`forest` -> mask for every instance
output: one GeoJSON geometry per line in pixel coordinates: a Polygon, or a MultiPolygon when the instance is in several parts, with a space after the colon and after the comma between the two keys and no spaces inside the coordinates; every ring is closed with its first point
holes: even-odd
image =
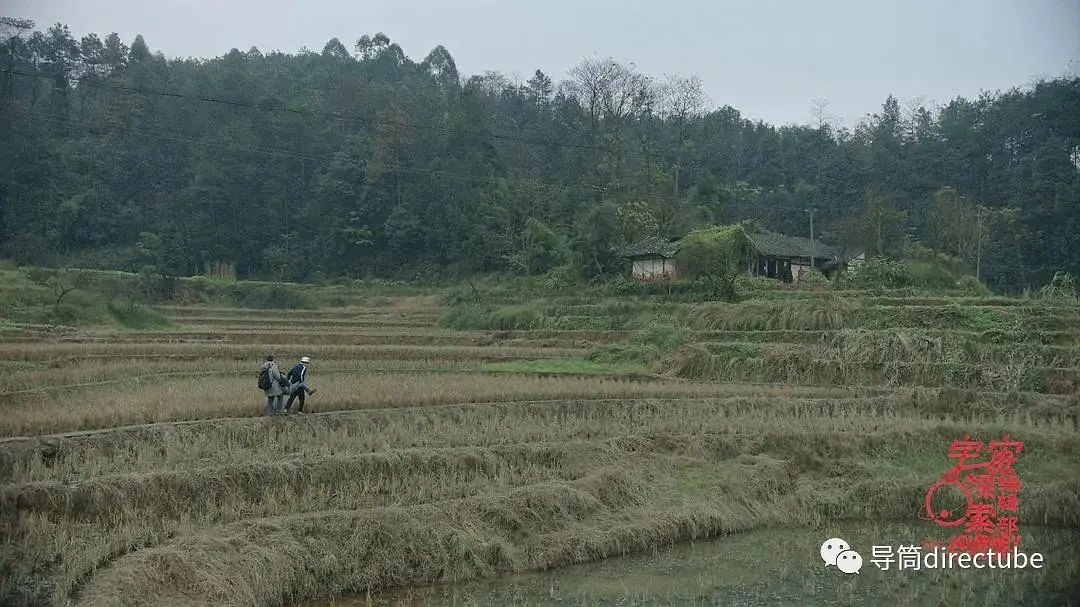
{"type": "Polygon", "coordinates": [[[538,69],[524,83],[495,71],[463,78],[447,48],[437,46],[417,62],[385,34],[363,35],[350,44],[333,37],[321,51],[302,49],[294,54],[233,49],[219,58],[168,59],[140,36],[127,43],[114,33],[76,38],[65,24],[39,29],[29,19],[0,18],[0,255],[22,264],[147,271],[177,276],[204,274],[224,267],[237,277],[309,282],[368,277],[415,279],[503,272],[534,276],[560,270],[584,281],[627,271],[618,247],[649,235],[676,238],[695,228],[746,221],[789,235],[807,236],[810,218],[821,241],[874,257],[942,256],[964,264],[995,290],[1014,293],[1046,284],[1056,272],[1080,273],[1080,79],[1071,75],[931,107],[890,97],[852,130],[831,123],[825,102],[807,103],[818,119],[804,126],[773,126],[705,96],[701,79],[692,75],[651,75],[616,59],[585,58],[560,83],[538,69]]]}

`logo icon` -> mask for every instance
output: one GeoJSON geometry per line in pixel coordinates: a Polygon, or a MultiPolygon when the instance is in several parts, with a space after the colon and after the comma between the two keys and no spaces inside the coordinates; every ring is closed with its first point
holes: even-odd
{"type": "MultiPolygon", "coordinates": [[[[947,544],[947,552],[982,553],[988,549],[1001,554],[1019,545],[1017,513],[1019,509],[1018,498],[1021,482],[1014,468],[1017,457],[1023,448],[1023,442],[1011,439],[1007,433],[1001,440],[990,441],[985,452],[983,442],[972,440],[968,434],[950,445],[948,458],[956,462],[940,479],[930,485],[920,509],[920,517],[947,528],[962,528],[947,544]]],[[[930,546],[941,543],[927,541],[930,546]]]]}
{"type": "Polygon", "coordinates": [[[862,566],[862,559],[861,555],[853,550],[847,550],[842,552],[837,556],[836,565],[838,569],[846,574],[858,574],[862,566]]]}
{"type": "Polygon", "coordinates": [[[841,538],[830,538],[823,542],[820,548],[820,556],[827,566],[834,565],[841,571],[847,574],[857,574],[862,566],[862,558],[859,553],[851,549],[850,544],[841,538]]]}

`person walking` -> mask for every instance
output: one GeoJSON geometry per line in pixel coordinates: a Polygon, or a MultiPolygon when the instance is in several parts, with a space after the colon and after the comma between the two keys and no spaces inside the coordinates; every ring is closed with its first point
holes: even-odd
{"type": "Polygon", "coordinates": [[[310,388],[307,383],[307,372],[310,361],[309,357],[305,356],[300,359],[298,363],[291,368],[287,376],[288,386],[287,391],[289,397],[285,405],[285,412],[291,412],[292,402],[298,397],[297,413],[304,413],[303,410],[306,396],[315,394],[316,389],[310,388]]]}
{"type": "Polygon", "coordinates": [[[284,379],[275,361],[273,355],[268,355],[265,362],[260,366],[260,388],[262,388],[267,398],[266,409],[266,415],[283,414],[283,398],[284,392],[283,387],[284,379]],[[262,382],[265,371],[268,381],[268,385],[262,382]]]}

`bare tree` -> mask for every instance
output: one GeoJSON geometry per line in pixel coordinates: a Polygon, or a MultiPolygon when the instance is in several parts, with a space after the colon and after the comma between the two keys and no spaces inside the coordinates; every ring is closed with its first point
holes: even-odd
{"type": "Polygon", "coordinates": [[[577,100],[589,117],[592,135],[596,135],[603,112],[603,100],[614,79],[615,62],[587,59],[569,71],[571,80],[566,83],[566,89],[570,96],[577,100]]]}
{"type": "Polygon", "coordinates": [[[814,98],[811,103],[811,111],[814,119],[819,130],[826,128],[830,121],[836,119],[828,110],[829,100],[822,98],[814,98]]]}
{"type": "Polygon", "coordinates": [[[667,74],[664,81],[658,88],[661,101],[661,112],[664,117],[674,123],[677,135],[676,162],[672,175],[674,193],[677,197],[680,190],[679,178],[685,144],[692,125],[702,114],[710,101],[704,91],[700,76],[692,75],[685,77],[673,74],[667,74]]]}
{"type": "Polygon", "coordinates": [[[635,64],[623,65],[610,58],[602,59],[593,58],[585,60],[570,71],[571,80],[564,87],[568,94],[578,102],[589,117],[590,125],[590,140],[595,146],[601,138],[601,132],[608,137],[612,147],[611,177],[614,182],[621,166],[622,156],[617,150],[621,149],[626,123],[650,110],[655,100],[655,86],[651,78],[637,71],[635,64]]]}
{"type": "Polygon", "coordinates": [[[19,37],[23,34],[32,30],[35,24],[34,20],[20,18],[8,17],[4,17],[0,16],[0,37],[5,39],[11,37],[19,37]]]}
{"type": "Polygon", "coordinates": [[[925,97],[920,96],[908,100],[904,102],[903,126],[902,129],[904,136],[913,139],[917,136],[921,125],[925,120],[927,110],[925,106],[925,97]]]}
{"type": "Polygon", "coordinates": [[[54,310],[58,311],[63,300],[69,293],[87,286],[90,282],[90,274],[82,270],[68,269],[60,269],[32,268],[28,275],[29,280],[34,283],[51,289],[55,298],[53,304],[54,310]]]}
{"type": "Polygon", "coordinates": [[[566,85],[567,92],[577,100],[586,111],[595,131],[602,120],[616,124],[640,112],[650,99],[651,78],[638,72],[633,64],[625,66],[610,58],[604,59],[586,59],[570,71],[571,80],[566,85]]]}
{"type": "Polygon", "coordinates": [[[664,81],[658,86],[662,101],[661,110],[665,117],[677,120],[687,121],[701,115],[709,102],[709,97],[704,93],[702,81],[698,75],[692,75],[684,77],[674,74],[667,74],[664,81]]]}

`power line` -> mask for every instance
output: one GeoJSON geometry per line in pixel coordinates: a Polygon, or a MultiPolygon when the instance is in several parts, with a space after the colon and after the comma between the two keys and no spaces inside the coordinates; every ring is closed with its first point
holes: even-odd
{"type": "MultiPolygon", "coordinates": [[[[284,105],[278,106],[237,101],[205,96],[183,94],[164,91],[154,91],[91,80],[66,79],[69,83],[73,83],[78,87],[85,86],[138,94],[204,102],[264,111],[288,113],[308,117],[389,127],[431,131],[444,134],[464,136],[476,136],[474,132],[440,126],[372,119],[335,112],[322,112],[292,108],[284,105]]],[[[531,139],[517,136],[494,133],[488,133],[484,137],[505,141],[539,146],[602,152],[646,159],[655,159],[657,155],[641,153],[629,150],[619,151],[603,146],[531,139]]],[[[0,69],[0,73],[8,73],[14,75],[56,81],[56,77],[43,74],[12,69],[0,69]]]]}
{"type": "MultiPolygon", "coordinates": [[[[334,157],[285,149],[245,145],[238,145],[234,141],[203,136],[195,136],[172,132],[157,131],[128,125],[119,120],[99,120],[79,118],[33,109],[24,109],[23,112],[35,115],[49,122],[79,126],[91,125],[106,128],[112,127],[121,128],[136,134],[172,142],[217,145],[259,155],[284,157],[321,163],[334,162],[334,157]]],[[[487,184],[493,183],[498,177],[484,177],[437,170],[388,165],[383,167],[386,173],[399,172],[405,174],[487,184]]],[[[674,196],[657,194],[644,195],[631,192],[606,190],[602,192],[603,199],[615,202],[635,202],[647,199],[664,202],[681,203],[688,201],[674,196]]],[[[800,205],[781,205],[778,201],[775,205],[763,203],[725,202],[720,204],[719,211],[728,208],[750,209],[765,212],[774,208],[795,211],[806,210],[800,205]]],[[[560,192],[572,196],[592,196],[597,191],[591,186],[571,186],[546,183],[548,191],[560,192]]],[[[7,110],[0,109],[0,113],[12,113],[7,110]]]]}
{"type": "MultiPolygon", "coordinates": [[[[237,101],[204,96],[149,90],[97,81],[66,78],[69,83],[74,83],[78,86],[89,86],[109,90],[219,104],[271,112],[283,112],[303,116],[389,127],[425,130],[451,135],[476,136],[472,132],[438,126],[370,119],[339,113],[323,112],[237,101]]],[[[521,137],[488,132],[484,137],[506,141],[548,147],[602,152],[653,161],[660,155],[627,150],[618,151],[608,147],[529,139],[521,137]]],[[[426,176],[440,177],[478,183],[490,183],[494,179],[463,175],[444,171],[411,169],[407,167],[385,167],[387,171],[426,176]]],[[[276,150],[264,148],[267,155],[289,156],[302,160],[329,162],[334,159],[323,156],[301,153],[290,150],[276,150]]],[[[56,81],[55,77],[39,73],[10,69],[0,69],[1,73],[56,81]]],[[[584,196],[595,194],[595,189],[582,185],[579,192],[567,186],[548,186],[553,189],[584,196]]],[[[602,194],[609,200],[619,201],[618,196],[625,195],[624,200],[640,200],[645,196],[607,191],[602,194]]],[[[179,141],[170,137],[180,137],[193,142],[205,142],[207,138],[171,133],[167,135],[154,135],[166,140],[179,141]]],[[[763,204],[725,202],[720,208],[733,207],[762,210],[763,204]]],[[[654,200],[669,202],[683,202],[681,198],[655,194],[647,197],[654,200]]],[[[804,210],[803,206],[781,205],[777,202],[776,209],[804,210]]],[[[253,145],[240,148],[255,153],[261,153],[253,145]]],[[[236,144],[230,142],[216,141],[220,145],[236,148],[236,144]]],[[[125,127],[137,131],[137,127],[125,127]]]]}

